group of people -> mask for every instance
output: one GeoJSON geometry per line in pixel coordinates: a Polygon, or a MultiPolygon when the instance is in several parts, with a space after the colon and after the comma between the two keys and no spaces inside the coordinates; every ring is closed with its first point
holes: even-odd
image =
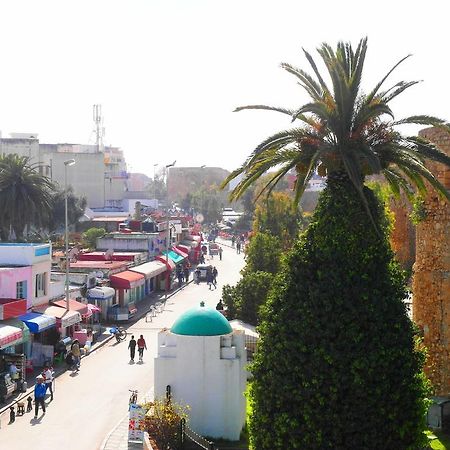
{"type": "Polygon", "coordinates": [[[243,235],[237,236],[237,237],[233,235],[231,240],[232,244],[232,247],[236,247],[236,251],[238,255],[239,254],[241,253],[241,249],[245,246],[245,236],[243,235]]]}
{"type": "Polygon", "coordinates": [[[209,288],[209,290],[212,290],[212,287],[213,285],[215,290],[217,287],[217,281],[218,271],[216,267],[214,266],[212,269],[210,268],[207,269],[206,278],[207,284],[209,288]]]}
{"type": "Polygon", "coordinates": [[[145,340],[142,334],[136,342],[134,335],[132,335],[130,340],[129,343],[128,348],[130,351],[130,358],[132,362],[134,362],[136,346],[138,347],[139,362],[143,362],[143,354],[144,350],[147,350],[147,348],[145,340]]]}
{"type": "Polygon", "coordinates": [[[176,269],[176,275],[178,280],[179,286],[180,288],[184,281],[186,284],[189,280],[190,268],[187,264],[183,267],[179,264],[176,269]]]}

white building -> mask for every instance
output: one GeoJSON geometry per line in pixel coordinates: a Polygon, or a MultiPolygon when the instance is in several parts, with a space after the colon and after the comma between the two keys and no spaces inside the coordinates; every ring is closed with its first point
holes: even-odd
{"type": "Polygon", "coordinates": [[[73,159],[77,162],[75,166],[67,168],[67,184],[72,187],[76,195],[86,197],[88,208],[102,208],[107,207],[122,208],[122,204],[127,188],[127,169],[123,151],[116,147],[102,146],[100,152],[96,145],[67,144],[45,144],[39,143],[38,135],[34,133],[11,133],[9,138],[0,138],[0,154],[15,154],[28,157],[31,164],[41,164],[41,172],[64,188],[65,167],[63,162],[69,159],[73,159]]]}
{"type": "Polygon", "coordinates": [[[200,306],[192,309],[181,315],[170,330],[162,330],[158,335],[158,354],[155,360],[154,372],[155,388],[155,397],[160,398],[165,395],[167,386],[171,389],[172,400],[177,404],[189,406],[189,415],[188,426],[200,435],[231,440],[238,440],[245,421],[246,356],[243,331],[233,330],[228,322],[220,312],[204,306],[203,301],[200,306]]]}

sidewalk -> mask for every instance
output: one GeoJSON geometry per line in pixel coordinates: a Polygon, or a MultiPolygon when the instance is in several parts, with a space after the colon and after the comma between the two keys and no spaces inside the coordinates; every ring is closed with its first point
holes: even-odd
{"type": "MultiPolygon", "coordinates": [[[[26,392],[16,394],[8,399],[5,404],[0,407],[0,429],[1,427],[1,417],[4,413],[9,414],[9,408],[16,405],[19,401],[26,401],[26,398],[31,395],[34,399],[34,387],[36,376],[42,372],[42,368],[37,368],[31,373],[27,374],[26,379],[28,386],[26,392]]],[[[124,326],[126,329],[145,316],[150,309],[150,306],[159,301],[164,301],[165,293],[163,292],[160,292],[151,294],[136,304],[137,312],[135,316],[128,322],[124,326]]],[[[99,337],[88,353],[81,357],[84,358],[92,354],[111,340],[114,336],[109,333],[109,326],[106,326],[106,330],[99,337]]],[[[54,376],[55,379],[67,370],[66,364],[62,363],[54,368],[55,373],[54,376]]],[[[192,279],[185,283],[179,289],[178,287],[169,292],[167,296],[167,299],[182,289],[188,284],[192,282],[192,279]]]]}

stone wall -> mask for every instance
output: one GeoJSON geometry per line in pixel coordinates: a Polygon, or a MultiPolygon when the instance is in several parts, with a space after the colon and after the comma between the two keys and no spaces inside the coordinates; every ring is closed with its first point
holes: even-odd
{"type": "Polygon", "coordinates": [[[399,199],[391,199],[389,206],[394,215],[394,223],[390,238],[391,244],[397,259],[403,269],[410,271],[412,268],[415,261],[415,255],[416,249],[415,242],[416,236],[415,227],[409,217],[412,209],[408,200],[406,199],[403,193],[399,199]]]}
{"type": "MultiPolygon", "coordinates": [[[[434,387],[435,395],[450,395],[450,203],[446,200],[441,198],[434,190],[430,189],[425,201],[426,218],[416,226],[416,261],[414,265],[413,296],[413,318],[423,331],[424,342],[428,350],[428,356],[426,371],[434,387]]],[[[420,136],[424,137],[435,143],[441,150],[450,156],[450,135],[439,129],[433,128],[420,131],[420,136]]],[[[428,165],[430,169],[445,186],[450,190],[450,169],[442,165],[433,163],[428,165]]]]}

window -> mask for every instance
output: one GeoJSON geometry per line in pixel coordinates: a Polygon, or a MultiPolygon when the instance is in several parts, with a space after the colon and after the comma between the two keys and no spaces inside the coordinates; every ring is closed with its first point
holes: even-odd
{"type": "Polygon", "coordinates": [[[21,299],[26,299],[27,297],[27,281],[21,281],[16,283],[16,298],[21,299]]]}
{"type": "Polygon", "coordinates": [[[36,298],[41,297],[46,295],[46,273],[36,274],[35,289],[35,296],[36,298]]]}

